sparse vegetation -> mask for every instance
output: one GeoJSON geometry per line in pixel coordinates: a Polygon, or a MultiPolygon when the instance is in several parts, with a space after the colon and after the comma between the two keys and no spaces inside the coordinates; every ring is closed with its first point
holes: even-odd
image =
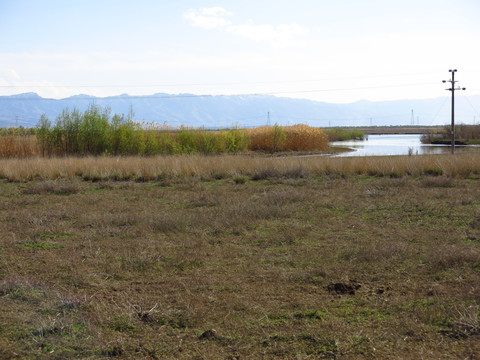
{"type": "Polygon", "coordinates": [[[432,358],[475,358],[479,357],[480,255],[480,163],[478,154],[436,156],[384,157],[353,159],[297,158],[254,156],[185,156],[5,159],[0,161],[0,318],[0,352],[3,358],[59,358],[213,359],[240,358],[367,359],[376,358],[405,359],[432,358]]]}
{"type": "MultiPolygon", "coordinates": [[[[455,139],[457,144],[472,145],[480,145],[480,125],[468,125],[460,124],[455,126],[455,139]]],[[[451,126],[446,126],[441,130],[433,132],[423,135],[421,139],[422,143],[431,144],[451,144],[451,126]]]]}

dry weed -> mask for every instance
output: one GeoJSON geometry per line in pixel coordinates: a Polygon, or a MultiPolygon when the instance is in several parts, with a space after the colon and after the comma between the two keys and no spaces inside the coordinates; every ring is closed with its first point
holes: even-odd
{"type": "Polygon", "coordinates": [[[272,127],[268,126],[255,128],[248,131],[250,138],[250,144],[249,149],[253,151],[275,152],[276,151],[311,151],[326,150],[328,147],[328,138],[326,134],[322,129],[316,128],[301,124],[282,127],[276,125],[272,127]]]}
{"type": "Polygon", "coordinates": [[[466,337],[480,334],[480,306],[474,306],[464,307],[459,311],[457,316],[453,323],[453,331],[454,335],[462,337],[466,337]]]}
{"type": "Polygon", "coordinates": [[[39,149],[36,140],[35,136],[26,136],[7,135],[3,136],[0,136],[0,158],[24,158],[36,156],[39,154],[39,149]]]}
{"type": "Polygon", "coordinates": [[[80,192],[83,188],[82,184],[78,181],[70,181],[60,180],[49,180],[33,183],[29,183],[22,191],[23,194],[43,194],[47,193],[65,195],[74,194],[80,192]]]}

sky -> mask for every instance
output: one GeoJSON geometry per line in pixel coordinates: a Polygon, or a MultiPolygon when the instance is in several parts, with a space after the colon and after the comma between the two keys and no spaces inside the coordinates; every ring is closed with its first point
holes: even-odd
{"type": "Polygon", "coordinates": [[[474,0],[246,0],[127,0],[0,0],[0,95],[35,92],[44,97],[63,98],[78,94],[84,94],[103,97],[122,94],[149,95],[156,93],[214,95],[236,95],[261,94],[309,99],[337,103],[347,103],[363,100],[375,101],[431,98],[448,95],[442,80],[450,79],[449,69],[458,69],[456,86],[466,87],[468,95],[480,94],[480,0],[474,0]]]}

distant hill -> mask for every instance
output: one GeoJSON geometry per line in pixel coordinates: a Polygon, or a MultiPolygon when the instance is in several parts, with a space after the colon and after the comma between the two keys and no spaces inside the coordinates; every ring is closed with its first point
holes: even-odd
{"type": "MultiPolygon", "coordinates": [[[[36,125],[41,115],[46,114],[53,122],[64,108],[84,110],[93,103],[103,107],[110,106],[112,113],[127,114],[132,108],[137,121],[164,123],[173,127],[184,126],[215,128],[222,128],[234,126],[251,127],[277,123],[281,125],[303,123],[313,126],[325,127],[332,126],[386,126],[409,125],[429,125],[450,124],[450,100],[448,96],[433,99],[388,101],[377,102],[363,101],[347,104],[335,104],[308,100],[259,95],[233,96],[198,96],[189,94],[173,95],[159,93],[146,96],[136,96],[122,95],[102,98],[84,95],[77,95],[63,99],[54,99],[42,98],[34,92],[8,96],[0,96],[0,127],[20,126],[31,127],[36,125]]],[[[468,96],[460,96],[456,97],[456,122],[468,124],[480,122],[480,95],[468,96]]]]}

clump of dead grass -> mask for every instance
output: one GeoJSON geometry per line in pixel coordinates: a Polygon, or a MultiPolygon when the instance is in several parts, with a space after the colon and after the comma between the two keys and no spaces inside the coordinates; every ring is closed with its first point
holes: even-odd
{"type": "Polygon", "coordinates": [[[467,307],[464,306],[462,309],[457,311],[458,313],[456,317],[453,322],[452,327],[453,335],[457,337],[467,337],[476,335],[480,335],[480,306],[476,305],[472,305],[467,307]]]}
{"type": "Polygon", "coordinates": [[[476,268],[480,268],[480,250],[474,247],[460,244],[456,244],[448,245],[442,244],[431,249],[426,260],[426,264],[432,271],[436,272],[446,270],[453,268],[461,268],[465,267],[476,268]]]}
{"type": "Polygon", "coordinates": [[[3,296],[17,296],[22,290],[23,289],[30,289],[34,287],[34,284],[27,280],[16,278],[11,278],[13,279],[9,279],[3,280],[0,284],[0,297],[3,296]]]}
{"type": "Polygon", "coordinates": [[[23,194],[31,194],[29,195],[38,194],[50,194],[67,195],[74,194],[79,192],[83,190],[83,186],[78,180],[70,181],[60,180],[49,180],[38,182],[29,183],[22,191],[23,194]]]}
{"type": "Polygon", "coordinates": [[[450,177],[439,177],[437,176],[433,177],[429,176],[425,178],[424,178],[421,184],[425,187],[431,187],[433,188],[438,187],[451,188],[455,186],[454,180],[450,177]]]}

